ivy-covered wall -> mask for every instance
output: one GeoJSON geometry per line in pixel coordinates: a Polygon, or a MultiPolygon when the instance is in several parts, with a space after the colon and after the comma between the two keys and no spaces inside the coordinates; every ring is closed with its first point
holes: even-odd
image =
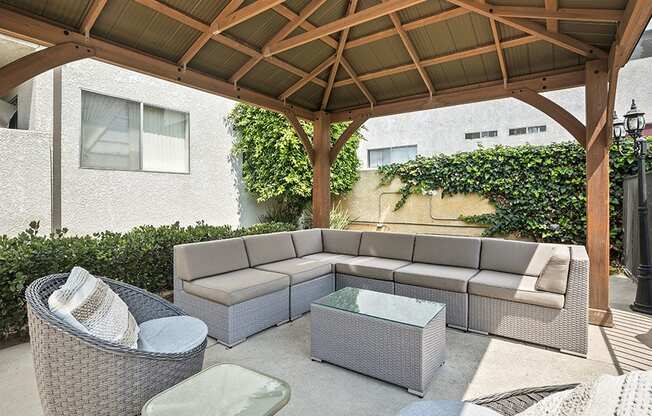
{"type": "MultiPolygon", "coordinates": [[[[586,193],[585,150],[573,141],[542,146],[495,147],[451,155],[438,155],[431,157],[420,157],[407,163],[385,166],[379,169],[384,184],[398,177],[403,183],[401,190],[402,197],[395,209],[400,209],[410,195],[437,189],[448,195],[460,193],[477,193],[489,199],[496,207],[496,213],[463,218],[466,222],[488,224],[485,234],[493,236],[511,236],[538,241],[584,244],[586,227],[586,193]]],[[[611,260],[615,263],[621,263],[623,252],[622,203],[623,201],[623,177],[636,173],[636,164],[631,147],[625,147],[622,154],[612,147],[610,157],[610,192],[611,260]]]]}

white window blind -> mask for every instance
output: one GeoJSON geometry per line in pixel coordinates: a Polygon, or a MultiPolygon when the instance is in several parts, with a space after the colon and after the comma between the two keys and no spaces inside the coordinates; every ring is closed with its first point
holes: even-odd
{"type": "Polygon", "coordinates": [[[417,152],[417,145],[411,145],[409,146],[392,147],[388,148],[372,149],[368,149],[368,167],[373,168],[394,163],[402,163],[416,158],[417,152]]]}

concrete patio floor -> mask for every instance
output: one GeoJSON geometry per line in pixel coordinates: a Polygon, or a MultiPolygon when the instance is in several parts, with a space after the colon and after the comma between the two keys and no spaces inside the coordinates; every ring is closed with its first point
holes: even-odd
{"type": "MultiPolygon", "coordinates": [[[[448,358],[445,364],[437,373],[425,399],[466,399],[516,388],[587,381],[601,374],[617,374],[635,369],[652,369],[652,317],[632,313],[627,307],[634,297],[635,286],[628,278],[612,277],[611,282],[615,327],[606,329],[589,326],[589,353],[586,359],[500,338],[469,333],[451,329],[447,331],[448,358]]],[[[205,366],[223,362],[237,363],[286,380],[292,388],[292,396],[289,404],[281,411],[280,415],[394,415],[404,406],[418,399],[403,389],[326,363],[319,363],[310,361],[310,315],[288,324],[265,331],[250,338],[244,343],[229,350],[211,340],[205,356],[205,366]]],[[[42,414],[35,385],[29,344],[25,343],[0,350],[0,398],[0,416],[34,416],[42,414]]]]}

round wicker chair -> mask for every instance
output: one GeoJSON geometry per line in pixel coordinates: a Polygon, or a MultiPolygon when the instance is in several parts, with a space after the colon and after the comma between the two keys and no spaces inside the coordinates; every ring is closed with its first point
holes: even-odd
{"type": "MultiPolygon", "coordinates": [[[[146,352],[122,347],[96,338],[81,332],[65,323],[50,312],[47,301],[50,294],[64,283],[69,274],[56,274],[36,280],[26,289],[29,327],[37,386],[45,416],[64,415],[95,415],[128,416],[139,415],[144,403],[158,393],[199,372],[202,367],[206,341],[188,352],[171,354],[146,352]]],[[[104,278],[105,282],[115,291],[126,304],[138,323],[157,318],[185,315],[180,309],[161,298],[131,285],[104,278]]]]}
{"type": "Polygon", "coordinates": [[[540,387],[521,389],[503,393],[495,394],[474,399],[468,402],[490,408],[498,413],[507,416],[512,416],[522,412],[534,404],[551,394],[574,388],[578,384],[570,384],[566,385],[561,385],[540,387]]]}

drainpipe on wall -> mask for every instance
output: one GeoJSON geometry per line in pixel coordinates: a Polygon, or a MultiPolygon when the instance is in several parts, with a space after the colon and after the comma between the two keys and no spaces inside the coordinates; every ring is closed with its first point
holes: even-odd
{"type": "Polygon", "coordinates": [[[58,67],[53,70],[53,112],[52,137],[51,190],[51,232],[53,233],[62,228],[62,216],[61,209],[62,205],[61,196],[61,185],[62,173],[61,166],[62,112],[62,68],[58,67]]]}

